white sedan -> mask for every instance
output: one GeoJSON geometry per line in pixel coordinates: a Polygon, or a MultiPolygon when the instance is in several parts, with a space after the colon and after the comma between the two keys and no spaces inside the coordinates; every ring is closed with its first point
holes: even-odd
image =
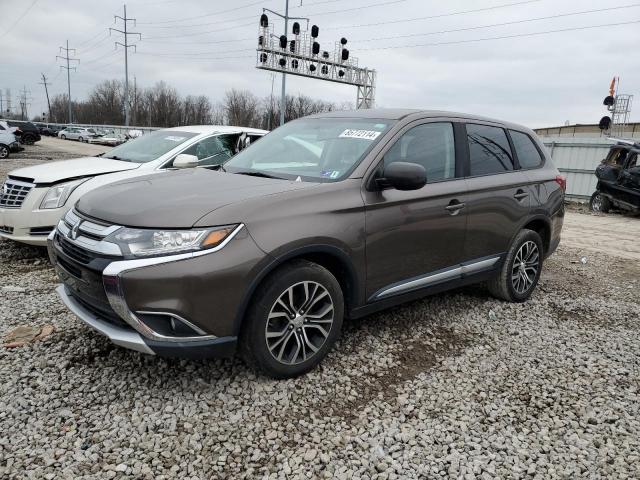
{"type": "Polygon", "coordinates": [[[99,156],[54,162],[18,169],[10,172],[0,189],[0,237],[34,245],[46,245],[46,238],[60,219],[83,194],[98,187],[123,179],[155,173],[165,172],[169,169],[192,167],[210,167],[221,164],[249,144],[265,135],[267,131],[240,127],[220,126],[186,126],[155,131],[129,141],[99,156]]]}

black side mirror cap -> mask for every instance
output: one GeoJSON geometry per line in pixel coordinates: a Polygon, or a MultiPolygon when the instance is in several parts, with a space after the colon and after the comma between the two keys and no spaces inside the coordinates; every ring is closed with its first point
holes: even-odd
{"type": "Polygon", "coordinates": [[[385,167],[382,178],[377,179],[376,183],[383,188],[388,186],[403,191],[418,190],[426,185],[427,181],[426,171],[423,166],[415,163],[401,162],[393,162],[385,167]]]}

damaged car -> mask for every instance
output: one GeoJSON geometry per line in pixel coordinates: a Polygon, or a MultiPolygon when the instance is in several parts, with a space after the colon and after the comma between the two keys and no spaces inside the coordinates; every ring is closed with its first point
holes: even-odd
{"type": "Polygon", "coordinates": [[[598,179],[596,190],[592,195],[590,201],[590,207],[591,211],[606,213],[613,208],[635,213],[640,213],[640,164],[639,160],[640,152],[640,142],[628,140],[617,140],[617,144],[612,146],[607,156],[596,169],[595,174],[598,179]]]}

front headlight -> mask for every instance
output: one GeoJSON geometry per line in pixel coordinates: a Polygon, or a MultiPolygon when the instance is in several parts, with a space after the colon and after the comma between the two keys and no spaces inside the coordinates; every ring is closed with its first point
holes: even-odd
{"type": "Polygon", "coordinates": [[[88,179],[81,179],[59,184],[51,187],[45,195],[40,205],[40,209],[53,209],[62,207],[66,202],[71,194],[77,187],[88,179]]]}
{"type": "Polygon", "coordinates": [[[144,257],[192,252],[214,248],[219,245],[236,229],[237,225],[226,226],[203,229],[189,230],[160,230],[125,228],[120,229],[109,236],[105,240],[118,244],[126,257],[144,257]]]}

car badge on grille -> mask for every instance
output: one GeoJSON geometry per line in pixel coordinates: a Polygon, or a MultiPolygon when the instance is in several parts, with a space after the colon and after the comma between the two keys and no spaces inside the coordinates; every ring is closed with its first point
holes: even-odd
{"type": "Polygon", "coordinates": [[[74,225],[70,230],[68,236],[70,238],[74,240],[77,239],[78,235],[78,231],[82,221],[80,221],[74,225]]]}

